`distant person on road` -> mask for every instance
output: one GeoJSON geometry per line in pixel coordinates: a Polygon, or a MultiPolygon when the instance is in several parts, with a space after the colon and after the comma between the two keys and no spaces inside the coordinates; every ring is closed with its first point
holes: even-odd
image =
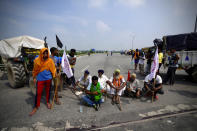
{"type": "Polygon", "coordinates": [[[150,48],[149,48],[146,56],[147,62],[146,69],[145,73],[146,75],[150,73],[151,67],[151,66],[153,59],[154,54],[152,52],[150,48]]]}
{"type": "Polygon", "coordinates": [[[105,89],[107,93],[110,93],[110,88],[107,84],[108,80],[109,81],[108,77],[104,74],[104,70],[100,69],[99,71],[98,69],[98,81],[104,89],[104,91],[105,89]]]}
{"type": "Polygon", "coordinates": [[[139,70],[141,75],[144,75],[144,67],[145,55],[143,51],[141,51],[139,57],[139,70]]]}
{"type": "Polygon", "coordinates": [[[167,82],[169,81],[170,86],[171,85],[173,85],[175,81],[175,74],[176,70],[178,67],[178,63],[179,57],[176,53],[176,50],[175,49],[171,49],[170,51],[169,64],[167,74],[164,80],[164,84],[169,84],[167,82]]]}
{"type": "Polygon", "coordinates": [[[85,92],[88,95],[82,96],[83,101],[90,106],[94,107],[97,112],[99,108],[101,103],[102,103],[102,93],[105,93],[105,89],[104,91],[102,85],[98,82],[98,78],[97,76],[93,76],[92,78],[92,82],[90,87],[89,85],[85,92]]]}
{"type": "MultiPolygon", "coordinates": [[[[61,78],[59,77],[61,77],[60,70],[60,66],[58,66],[58,63],[56,59],[55,60],[55,56],[59,55],[58,54],[58,49],[54,47],[50,48],[51,55],[50,56],[50,57],[53,61],[55,65],[56,69],[56,76],[58,76],[57,79],[59,78],[59,82],[61,78]]],[[[59,99],[58,92],[59,91],[56,91],[55,98],[55,102],[57,105],[61,105],[61,103],[59,99]]],[[[57,81],[54,81],[54,84],[58,84],[57,81]]],[[[57,85],[59,88],[60,83],[59,85],[57,85]]],[[[55,88],[54,89],[55,91],[55,88]]]]}
{"type": "Polygon", "coordinates": [[[76,87],[75,82],[74,69],[76,63],[76,59],[77,59],[75,55],[76,54],[76,50],[75,49],[71,49],[69,54],[67,56],[72,70],[73,74],[73,75],[70,79],[69,77],[68,83],[70,87],[72,83],[74,89],[75,89],[75,85],[76,87]]]}
{"type": "Polygon", "coordinates": [[[92,79],[88,70],[87,69],[84,73],[84,75],[76,82],[76,86],[77,86],[83,90],[84,91],[89,87],[91,86],[92,80],[92,79]]]}
{"type": "Polygon", "coordinates": [[[50,98],[50,91],[52,79],[56,77],[56,70],[55,65],[53,61],[49,56],[49,53],[48,48],[43,48],[40,50],[40,54],[39,57],[34,60],[34,61],[33,76],[34,83],[36,84],[37,88],[35,99],[35,103],[33,111],[28,115],[32,116],[37,111],[40,106],[40,102],[42,94],[43,88],[45,88],[46,94],[47,109],[51,109],[50,98]]]}
{"type": "Polygon", "coordinates": [[[108,83],[108,84],[111,88],[110,93],[112,96],[112,104],[117,103],[115,104],[120,104],[120,97],[123,93],[123,92],[125,89],[126,83],[123,76],[121,75],[120,74],[120,70],[118,69],[116,69],[113,74],[113,77],[111,77],[108,83]]]}
{"type": "Polygon", "coordinates": [[[139,61],[139,52],[137,48],[135,52],[134,51],[134,56],[133,56],[135,63],[135,70],[137,70],[137,68],[139,61]]]}
{"type": "Polygon", "coordinates": [[[154,97],[157,101],[158,99],[157,93],[158,94],[164,94],[164,92],[162,88],[162,79],[160,75],[159,76],[157,71],[156,75],[155,84],[154,86],[154,79],[150,79],[152,80],[148,79],[150,78],[150,74],[145,77],[144,84],[144,88],[142,89],[144,93],[154,93],[150,95],[154,95],[154,97]]]}
{"type": "Polygon", "coordinates": [[[113,53],[111,50],[111,55],[112,57],[113,53]]]}
{"type": "Polygon", "coordinates": [[[163,54],[161,50],[162,49],[158,49],[158,53],[159,61],[159,65],[158,74],[160,70],[161,65],[162,67],[163,58],[163,54]]]}
{"type": "Polygon", "coordinates": [[[139,81],[140,80],[136,79],[136,74],[134,73],[130,75],[130,81],[129,79],[126,83],[126,88],[124,92],[125,95],[129,97],[134,97],[139,98],[141,93],[141,89],[142,90],[140,86],[139,81]]]}

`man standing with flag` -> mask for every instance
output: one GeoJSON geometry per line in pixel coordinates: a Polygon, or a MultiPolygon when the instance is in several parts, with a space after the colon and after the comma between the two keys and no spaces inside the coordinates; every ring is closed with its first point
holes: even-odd
{"type": "Polygon", "coordinates": [[[69,77],[68,84],[71,86],[72,83],[74,90],[76,85],[75,83],[74,70],[75,65],[76,63],[76,59],[77,59],[75,55],[76,54],[76,50],[75,49],[71,49],[69,55],[68,53],[67,57],[69,61],[70,66],[72,71],[73,76],[70,78],[69,77]]]}
{"type": "MultiPolygon", "coordinates": [[[[70,55],[66,55],[66,47],[62,58],[62,65],[63,71],[67,76],[68,80],[68,84],[70,85],[72,84],[75,89],[75,82],[74,71],[74,67],[76,63],[76,57],[75,55],[76,51],[75,49],[71,49],[70,53],[68,54],[70,55]]],[[[56,34],[56,36],[57,46],[61,48],[63,47],[63,45],[61,41],[60,40],[56,34]]]]}

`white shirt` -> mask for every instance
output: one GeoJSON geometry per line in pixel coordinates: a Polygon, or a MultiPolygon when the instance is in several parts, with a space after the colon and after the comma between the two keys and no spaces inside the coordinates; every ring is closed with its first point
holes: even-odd
{"type": "MultiPolygon", "coordinates": [[[[89,90],[90,92],[90,90],[92,83],[87,87],[88,92],[89,90]]],[[[104,89],[104,88],[100,83],[100,90],[104,89]]]]}
{"type": "Polygon", "coordinates": [[[136,78],[133,82],[127,81],[127,83],[126,87],[132,89],[130,90],[135,91],[137,89],[141,89],[139,82],[138,78],[137,80],[136,78]]]}
{"type": "Polygon", "coordinates": [[[139,64],[144,64],[145,58],[145,56],[141,57],[140,55],[139,64]]]}
{"type": "Polygon", "coordinates": [[[105,75],[100,76],[102,77],[98,77],[98,81],[100,84],[101,85],[104,87],[106,87],[106,81],[108,81],[109,80],[107,76],[105,75]]]}
{"type": "Polygon", "coordinates": [[[86,80],[85,80],[83,75],[78,81],[84,85],[89,87],[90,86],[92,82],[91,77],[89,74],[86,80]]]}
{"type": "MultiPolygon", "coordinates": [[[[157,75],[156,79],[154,80],[156,80],[156,84],[162,84],[162,80],[161,76],[157,75]]],[[[145,82],[147,82],[148,84],[149,80],[149,76],[150,74],[145,77],[145,82]]]]}

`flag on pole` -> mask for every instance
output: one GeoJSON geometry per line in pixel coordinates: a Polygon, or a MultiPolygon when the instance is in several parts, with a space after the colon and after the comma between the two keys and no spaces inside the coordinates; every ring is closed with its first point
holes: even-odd
{"type": "Polygon", "coordinates": [[[151,79],[155,78],[156,73],[159,67],[159,62],[158,51],[158,47],[157,47],[155,52],[154,59],[151,66],[151,72],[149,76],[149,80],[153,80],[151,79]]]}
{"type": "Polygon", "coordinates": [[[63,72],[67,75],[68,78],[71,78],[73,75],[73,73],[70,66],[69,61],[67,57],[65,50],[62,58],[62,63],[61,64],[63,72]]]}
{"type": "Polygon", "coordinates": [[[62,42],[60,40],[56,34],[56,40],[58,47],[62,48],[63,46],[62,42]]]}

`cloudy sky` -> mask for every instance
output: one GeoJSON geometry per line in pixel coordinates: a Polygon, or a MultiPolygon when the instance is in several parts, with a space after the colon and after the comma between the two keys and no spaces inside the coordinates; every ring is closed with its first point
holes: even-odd
{"type": "Polygon", "coordinates": [[[194,29],[195,18],[197,14],[197,0],[0,0],[0,39],[4,39],[17,36],[28,35],[42,39],[47,35],[47,41],[50,46],[56,46],[55,34],[57,34],[64,45],[68,48],[75,48],[80,50],[93,48],[101,50],[123,50],[132,48],[132,39],[134,44],[134,48],[139,48],[151,46],[154,38],[160,38],[165,35],[169,35],[192,32],[194,29]]]}

